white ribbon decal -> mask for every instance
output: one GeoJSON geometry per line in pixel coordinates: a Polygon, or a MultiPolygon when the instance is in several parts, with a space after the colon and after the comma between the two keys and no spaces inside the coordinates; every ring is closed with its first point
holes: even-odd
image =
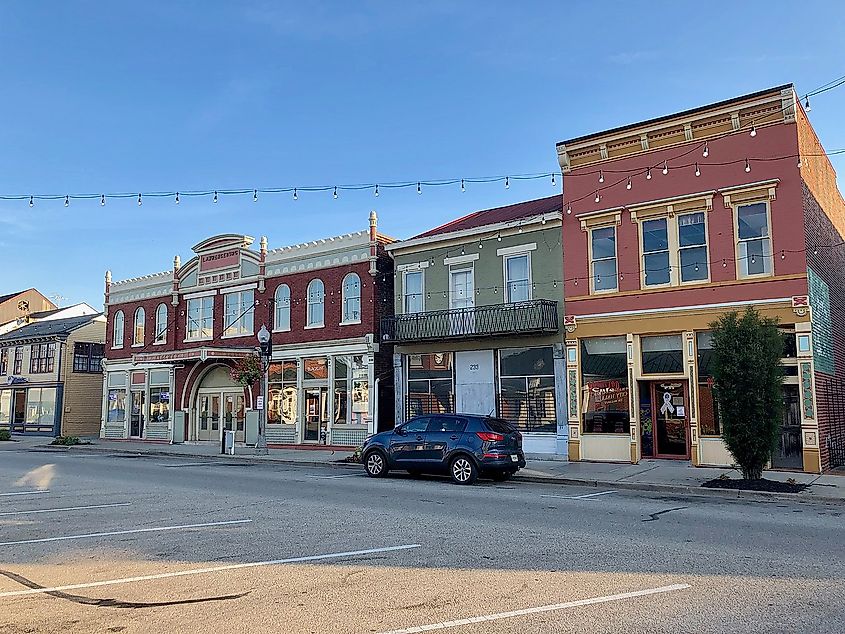
{"type": "Polygon", "coordinates": [[[668,413],[674,413],[675,409],[671,402],[672,400],[672,395],[668,392],[663,392],[663,404],[660,411],[664,415],[668,413]]]}

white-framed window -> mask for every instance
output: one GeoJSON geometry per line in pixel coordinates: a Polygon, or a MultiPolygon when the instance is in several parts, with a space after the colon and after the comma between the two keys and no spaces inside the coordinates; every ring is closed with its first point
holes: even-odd
{"type": "Polygon", "coordinates": [[[773,271],[771,240],[769,225],[769,211],[766,201],[736,206],[738,276],[743,278],[750,277],[771,275],[773,271]]]}
{"type": "Polygon", "coordinates": [[[640,246],[642,261],[642,276],[641,283],[643,288],[673,286],[703,282],[709,280],[709,266],[706,215],[701,209],[693,211],[644,219],[640,221],[640,246]]]}
{"type": "Polygon", "coordinates": [[[676,215],[678,236],[680,283],[708,280],[709,276],[709,270],[707,240],[705,217],[703,210],[690,213],[676,215]]]}
{"type": "Polygon", "coordinates": [[[504,261],[505,286],[506,292],[505,299],[507,303],[511,303],[527,301],[532,298],[531,265],[530,253],[524,253],[505,256],[504,261]]]}
{"type": "Polygon", "coordinates": [[[156,307],[155,320],[155,334],[154,343],[165,343],[167,338],[167,307],[165,303],[161,303],[156,307]]]}
{"type": "Polygon", "coordinates": [[[668,219],[666,217],[646,220],[641,223],[641,230],[644,283],[646,287],[667,285],[671,283],[671,274],[668,223],[668,219]]]}
{"type": "Polygon", "coordinates": [[[342,323],[360,323],[361,319],[361,284],[359,276],[354,273],[349,273],[344,278],[342,284],[342,302],[343,306],[342,323]]]}
{"type": "Polygon", "coordinates": [[[254,316],[254,290],[245,290],[225,294],[224,299],[224,336],[245,336],[253,334],[254,316]]]}
{"type": "Polygon", "coordinates": [[[591,288],[593,292],[604,292],[618,290],[617,275],[616,234],[616,226],[593,228],[590,232],[590,264],[591,288]]]}
{"type": "Polygon", "coordinates": [[[423,270],[416,271],[405,271],[403,277],[403,309],[405,314],[420,313],[424,312],[423,291],[424,287],[423,270]]]}
{"type": "Polygon", "coordinates": [[[145,311],[142,306],[136,309],[134,316],[133,341],[133,346],[141,346],[144,344],[145,332],[145,311]]]}
{"type": "Polygon", "coordinates": [[[325,291],[323,282],[319,278],[315,278],[309,284],[307,288],[307,323],[306,327],[320,327],[324,325],[324,313],[325,291]]]}
{"type": "Polygon", "coordinates": [[[204,297],[188,299],[187,336],[187,340],[194,340],[211,339],[213,336],[213,296],[208,296],[204,297]]]}
{"type": "Polygon", "coordinates": [[[291,293],[288,284],[280,284],[276,289],[274,297],[274,331],[288,331],[291,327],[291,293]]]}
{"type": "Polygon", "coordinates": [[[114,315],[113,322],[113,329],[112,348],[122,348],[124,341],[124,314],[122,310],[118,310],[114,315]]]}

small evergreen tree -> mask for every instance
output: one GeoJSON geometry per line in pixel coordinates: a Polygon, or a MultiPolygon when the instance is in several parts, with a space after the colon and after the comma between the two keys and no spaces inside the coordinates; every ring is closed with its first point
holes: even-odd
{"type": "Polygon", "coordinates": [[[718,405],[724,441],[741,469],[744,479],[760,479],[764,468],[768,463],[776,446],[783,415],[783,401],[782,390],[783,370],[780,362],[784,348],[784,339],[777,327],[777,320],[763,317],[750,305],[741,316],[734,310],[710,325],[712,329],[714,394],[718,405]]]}

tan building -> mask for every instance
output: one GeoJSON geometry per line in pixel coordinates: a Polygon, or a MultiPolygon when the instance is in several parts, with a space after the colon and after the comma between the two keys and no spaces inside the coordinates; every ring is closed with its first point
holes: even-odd
{"type": "Polygon", "coordinates": [[[103,384],[101,363],[105,339],[106,321],[100,313],[63,319],[53,319],[34,322],[0,336],[0,427],[19,433],[55,436],[95,436],[99,435],[103,384]]]}
{"type": "Polygon", "coordinates": [[[55,304],[34,288],[26,290],[0,295],[0,325],[17,320],[26,318],[30,314],[43,311],[53,310],[57,308],[55,304]]]}

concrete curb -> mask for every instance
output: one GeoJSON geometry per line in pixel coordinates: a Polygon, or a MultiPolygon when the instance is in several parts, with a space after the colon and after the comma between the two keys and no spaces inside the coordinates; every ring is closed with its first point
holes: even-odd
{"type": "MultiPolygon", "coordinates": [[[[744,490],[712,489],[699,486],[628,482],[552,476],[518,474],[512,481],[571,486],[584,486],[607,489],[670,493],[707,497],[769,501],[783,500],[820,502],[845,505],[845,498],[804,493],[782,493],[744,490]]],[[[146,451],[105,447],[94,444],[70,446],[36,445],[32,448],[54,451],[96,451],[128,456],[149,455],[175,457],[205,458],[211,460],[238,460],[248,463],[262,462],[282,464],[339,468],[361,468],[359,464],[336,461],[313,461],[240,454],[231,455],[221,454],[203,454],[187,452],[146,451]]]]}

